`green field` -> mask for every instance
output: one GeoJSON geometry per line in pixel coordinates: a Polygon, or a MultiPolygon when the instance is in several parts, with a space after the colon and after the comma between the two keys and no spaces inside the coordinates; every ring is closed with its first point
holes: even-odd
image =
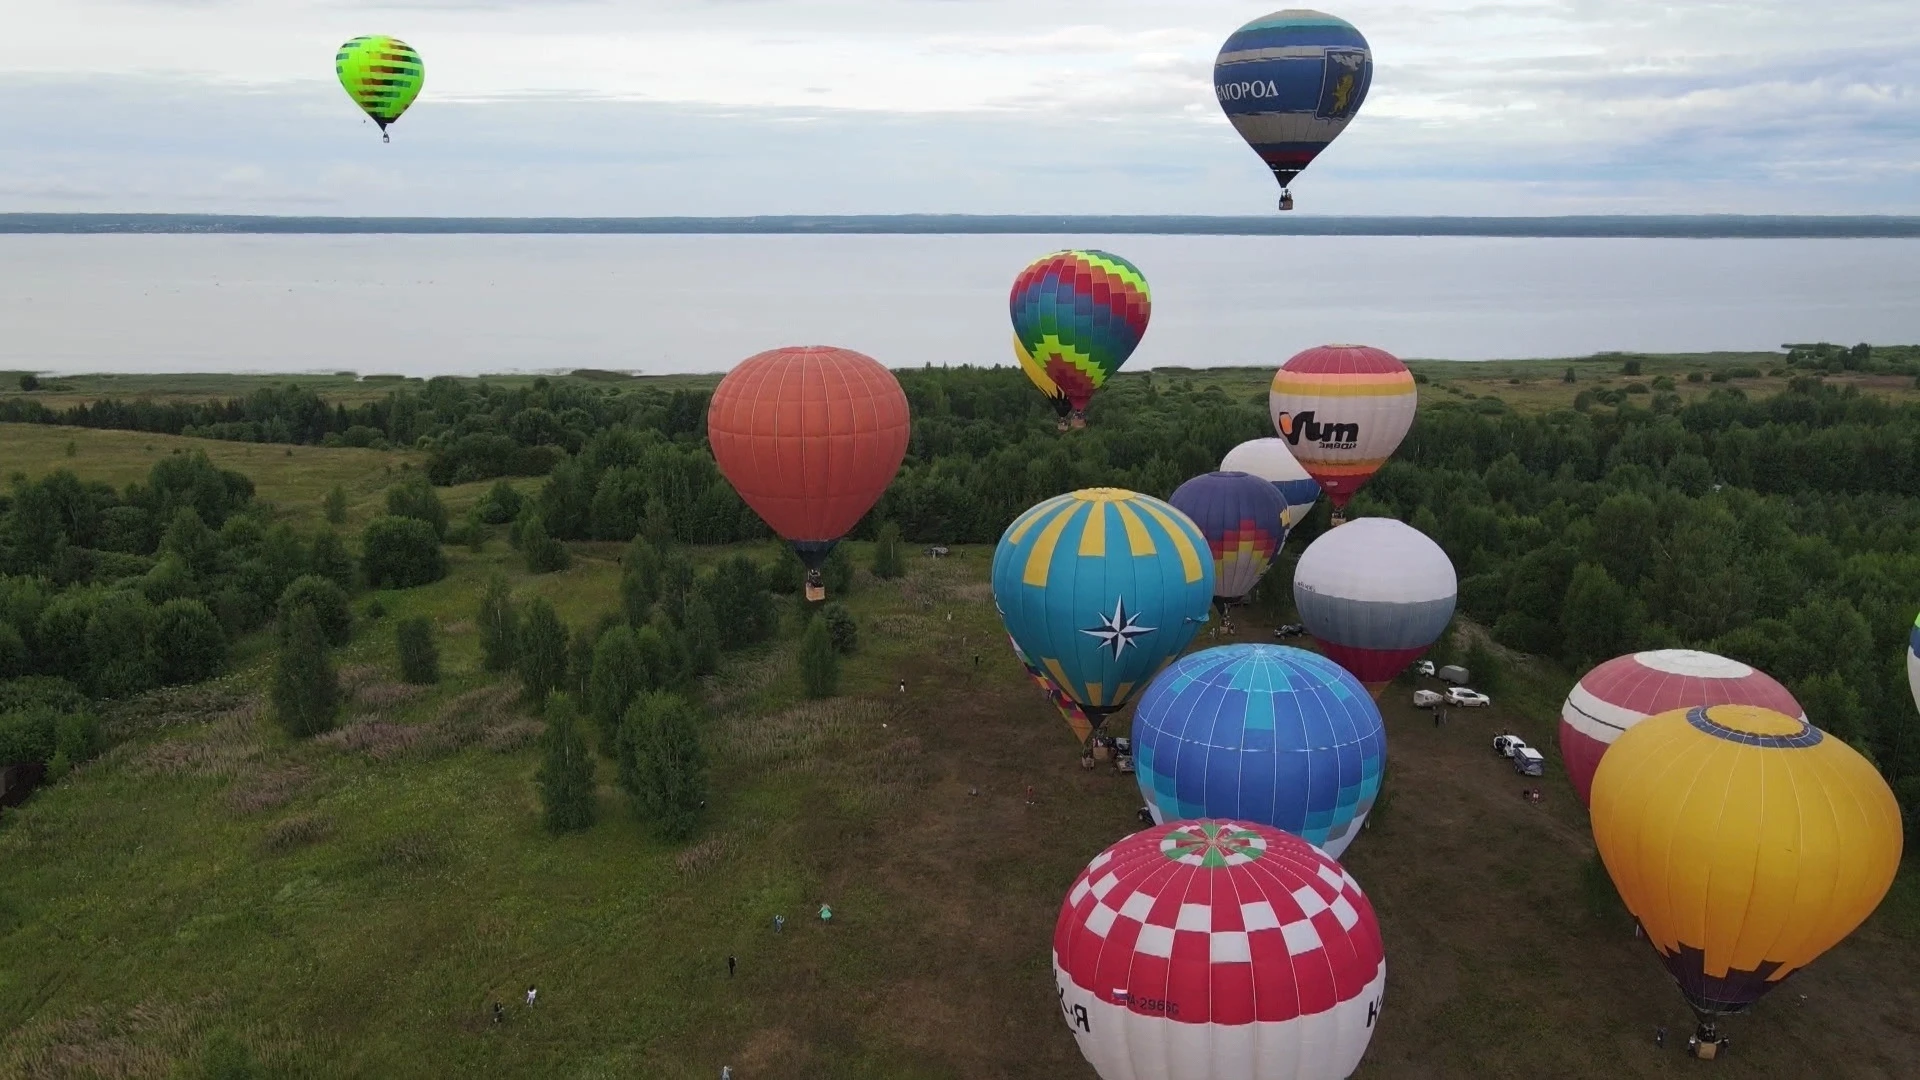
{"type": "MultiPolygon", "coordinates": [[[[111,712],[116,748],[0,820],[0,1077],[197,1077],[210,1043],[237,1038],[269,1075],[312,1077],[649,1077],[830,1078],[1091,1077],[1056,1010],[1047,948],[1062,895],[1086,860],[1135,827],[1133,778],[1081,769],[1073,739],[1009,654],[987,583],[991,551],[972,547],[885,584],[862,572],[850,597],[863,640],[834,700],[803,702],[794,661],[794,615],[776,643],[729,657],[703,688],[714,794],[700,835],[683,847],[654,842],[633,819],[603,762],[598,826],[557,840],[541,830],[533,781],[538,729],[508,686],[480,673],[473,618],[484,576],[505,569],[522,596],[545,595],[575,628],[618,608],[617,547],[580,543],[571,571],[534,578],[499,538],[478,555],[450,547],[451,575],[429,588],[376,594],[387,615],[361,619],[339,661],[355,691],[339,731],[295,744],[264,715],[265,638],[242,647],[243,669],[214,683],[124,702],[111,712]],[[431,616],[440,630],[445,681],[427,693],[397,683],[391,623],[413,613],[431,616]],[[538,1008],[518,1004],[529,982],[541,987],[538,1008]],[[823,900],[836,912],[830,926],[810,917],[823,900]],[[508,1005],[506,1024],[489,1022],[493,1000],[508,1005]]],[[[1546,749],[1568,676],[1550,665],[1515,657],[1497,706],[1436,729],[1399,686],[1388,692],[1389,794],[1345,859],[1380,914],[1391,969],[1384,1013],[1360,1077],[1659,1077],[1710,1069],[1727,1077],[1912,1077],[1920,1069],[1920,882],[1910,870],[1868,926],[1728,1028],[1734,1052],[1708,1067],[1674,1048],[1691,1023],[1680,997],[1595,872],[1584,811],[1550,759],[1543,807],[1519,799],[1520,781],[1487,748],[1491,733],[1512,728],[1546,749]],[[1660,1024],[1677,1035],[1661,1053],[1650,1038],[1660,1024]]],[[[154,456],[192,448],[245,473],[288,520],[311,524],[332,485],[347,487],[357,528],[418,456],[0,425],[0,473],[72,470],[120,485],[144,475],[154,456]]],[[[1269,625],[1242,618],[1241,640],[1269,639],[1269,625]]],[[[484,485],[444,493],[456,515],[484,485]]],[[[1239,371],[1192,374],[1242,385],[1239,371]]]]}

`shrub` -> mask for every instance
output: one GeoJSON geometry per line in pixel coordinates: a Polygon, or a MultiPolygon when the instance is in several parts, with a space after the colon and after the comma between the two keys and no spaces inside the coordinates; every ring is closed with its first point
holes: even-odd
{"type": "Polygon", "coordinates": [[[112,697],[140,692],[154,686],[157,670],[152,651],[156,611],[144,595],[137,592],[108,592],[98,601],[87,622],[85,636],[92,690],[96,695],[112,697]]]}
{"type": "Polygon", "coordinates": [[[496,482],[475,508],[481,521],[490,525],[508,524],[520,515],[524,500],[520,493],[507,482],[503,480],[496,482]]]}
{"type": "Polygon", "coordinates": [[[501,672],[514,668],[518,655],[519,633],[519,614],[505,577],[497,572],[489,578],[479,609],[478,622],[483,669],[490,672],[501,672]]]}
{"type": "Polygon", "coordinates": [[[567,674],[568,631],[550,604],[544,599],[537,598],[528,605],[524,621],[520,629],[516,667],[519,672],[526,698],[535,703],[544,702],[548,695],[561,685],[567,674]]]}
{"type": "Polygon", "coordinates": [[[1500,691],[1504,684],[1504,668],[1495,653],[1483,640],[1476,638],[1467,651],[1464,662],[1474,686],[1482,692],[1491,695],[1500,691]]]}
{"type": "Polygon", "coordinates": [[[668,841],[686,840],[697,830],[706,794],[706,757],[700,741],[697,718],[691,705],[678,695],[657,691],[640,697],[627,712],[620,727],[618,752],[620,784],[630,797],[637,816],[648,823],[657,836],[668,841]]]}
{"type": "Polygon", "coordinates": [[[1676,385],[1673,379],[1668,376],[1663,375],[1654,378],[1651,382],[1652,389],[1656,391],[1671,391],[1675,389],[1676,385]]]}
{"type": "Polygon", "coordinates": [[[446,566],[438,535],[430,524],[413,518],[386,516],[371,521],[362,535],[362,563],[368,583],[375,588],[405,588],[432,583],[445,576],[446,566]]]}
{"type": "Polygon", "coordinates": [[[874,547],[872,572],[878,578],[885,580],[897,579],[905,574],[905,556],[899,526],[890,520],[880,526],[874,547]]]}
{"type": "Polygon", "coordinates": [[[711,605],[704,595],[696,594],[687,601],[681,633],[681,641],[686,654],[689,675],[695,677],[713,674],[717,669],[720,650],[720,633],[711,605]]]}
{"type": "Polygon", "coordinates": [[[344,590],[350,590],[355,586],[356,570],[354,560],[337,534],[330,529],[322,529],[315,533],[312,541],[308,564],[312,574],[328,579],[344,590]]]}
{"type": "Polygon", "coordinates": [[[391,516],[423,521],[432,527],[437,539],[445,537],[448,526],[447,513],[437,494],[424,477],[416,476],[388,489],[386,499],[387,512],[391,516]]]}
{"type": "Polygon", "coordinates": [[[615,752],[620,725],[635,697],[647,687],[634,631],[630,627],[617,626],[606,631],[594,646],[590,684],[590,710],[599,729],[602,750],[611,756],[615,752]]]}
{"type": "Polygon", "coordinates": [[[799,656],[800,671],[805,694],[811,698],[824,698],[833,696],[837,688],[839,676],[839,658],[824,616],[815,614],[808,626],[801,641],[799,656]]]}
{"type": "Polygon", "coordinates": [[[846,605],[837,601],[830,601],[823,606],[820,613],[826,624],[835,649],[840,654],[849,655],[858,650],[858,625],[846,605]]]}
{"type": "Polygon", "coordinates": [[[430,685],[439,682],[439,656],[431,620],[425,617],[414,617],[401,620],[396,626],[396,644],[401,677],[407,683],[417,685],[430,685]]]}
{"type": "Polygon", "coordinates": [[[567,695],[557,694],[549,700],[545,709],[547,726],[543,739],[543,762],[537,777],[543,811],[543,822],[548,831],[556,834],[590,828],[596,817],[594,762],[580,725],[573,702],[567,695]]]}
{"type": "Polygon", "coordinates": [[[348,506],[346,493],[341,485],[335,485],[328,493],[323,502],[324,517],[327,522],[334,525],[345,524],[348,506]]]}
{"type": "Polygon", "coordinates": [[[36,375],[31,373],[26,373],[19,376],[18,384],[21,390],[29,393],[37,391],[40,387],[40,383],[36,375]]]}
{"type": "Polygon", "coordinates": [[[529,572],[538,574],[562,571],[570,566],[570,555],[563,543],[549,536],[539,516],[534,514],[523,527],[520,536],[520,545],[529,572]]]}
{"type": "Polygon", "coordinates": [[[1622,369],[1623,375],[1630,377],[1636,377],[1641,375],[1642,371],[1642,361],[1638,359],[1630,359],[1624,362],[1622,369]]]}
{"type": "Polygon", "coordinates": [[[162,604],[156,613],[155,628],[155,650],[159,681],[164,685],[190,684],[209,678],[218,673],[226,661],[228,640],[218,620],[203,602],[189,599],[175,599],[162,604]]]}
{"type": "Polygon", "coordinates": [[[275,666],[272,695],[275,717],[290,734],[302,738],[321,733],[332,726],[341,698],[338,680],[327,655],[325,640],[318,618],[312,608],[302,605],[293,610],[275,666]]]}
{"type": "Polygon", "coordinates": [[[19,631],[10,622],[0,621],[0,680],[10,680],[23,674],[27,671],[30,659],[26,643],[19,631]]]}
{"type": "Polygon", "coordinates": [[[1650,389],[1646,384],[1638,382],[1634,382],[1626,385],[1624,388],[1625,393],[1631,395],[1642,395],[1650,393],[1650,389]]]}
{"type": "Polygon", "coordinates": [[[1701,372],[1697,371],[1693,371],[1688,373],[1686,377],[1687,381],[1694,384],[1702,383],[1705,378],[1701,372]]]}
{"type": "Polygon", "coordinates": [[[346,645],[351,638],[352,614],[346,592],[335,581],[316,575],[309,575],[296,580],[280,595],[278,609],[281,635],[284,640],[289,618],[294,610],[303,606],[310,607],[316,615],[327,643],[335,647],[346,645]]]}

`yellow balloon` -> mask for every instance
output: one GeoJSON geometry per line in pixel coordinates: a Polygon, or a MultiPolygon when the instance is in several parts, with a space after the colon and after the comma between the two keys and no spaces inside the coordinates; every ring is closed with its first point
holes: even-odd
{"type": "Polygon", "coordinates": [[[1593,837],[1618,891],[1695,1010],[1703,1016],[1743,1011],[1765,992],[1842,940],[1873,912],[1893,882],[1902,854],[1902,825],[1894,794],[1872,765],[1844,742],[1799,719],[1760,707],[1716,706],[1666,712],[1631,727],[1603,756],[1593,784],[1593,837]]]}

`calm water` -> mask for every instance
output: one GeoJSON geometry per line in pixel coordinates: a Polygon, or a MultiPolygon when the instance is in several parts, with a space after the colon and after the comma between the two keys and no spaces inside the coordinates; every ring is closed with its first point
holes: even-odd
{"type": "Polygon", "coordinates": [[[1133,365],[1275,364],[1305,346],[1336,340],[1377,344],[1405,357],[1471,359],[1581,355],[1603,350],[1694,351],[1773,348],[1790,341],[1920,343],[1920,240],[1723,240],[1076,236],[36,236],[0,235],[0,367],[49,371],[353,371],[421,375],[592,367],[657,373],[718,371],[765,347],[821,343],[858,348],[891,365],[1010,362],[1006,289],[1027,260],[1063,246],[1107,247],[1137,262],[1154,285],[1154,321],[1133,365]]]}

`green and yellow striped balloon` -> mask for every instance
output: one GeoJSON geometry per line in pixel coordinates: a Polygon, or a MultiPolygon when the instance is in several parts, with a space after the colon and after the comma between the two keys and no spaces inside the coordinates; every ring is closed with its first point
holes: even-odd
{"type": "Polygon", "coordinates": [[[410,46],[396,38],[375,35],[357,37],[340,46],[336,56],[336,72],[343,87],[349,95],[380,127],[385,138],[385,129],[400,118],[417,97],[424,83],[424,65],[418,53],[410,46]]]}

